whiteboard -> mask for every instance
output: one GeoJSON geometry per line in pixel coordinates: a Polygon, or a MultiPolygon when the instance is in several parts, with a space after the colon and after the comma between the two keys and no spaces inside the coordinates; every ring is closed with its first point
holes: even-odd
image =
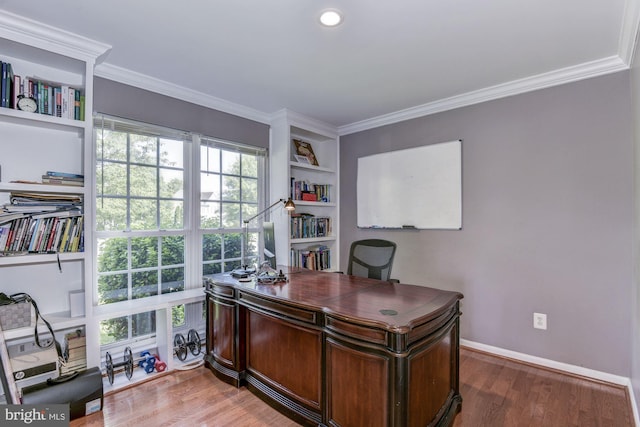
{"type": "Polygon", "coordinates": [[[452,229],[462,229],[462,177],[461,140],[453,141],[382,153],[358,158],[357,173],[357,226],[363,228],[452,229]]]}

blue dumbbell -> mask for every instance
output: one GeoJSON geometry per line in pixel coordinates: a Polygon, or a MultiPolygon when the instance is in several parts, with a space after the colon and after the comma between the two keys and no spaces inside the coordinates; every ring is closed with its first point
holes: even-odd
{"type": "Polygon", "coordinates": [[[146,373],[149,373],[153,372],[155,368],[156,358],[152,356],[151,355],[148,351],[143,351],[140,356],[145,358],[141,359],[138,364],[146,373]]]}

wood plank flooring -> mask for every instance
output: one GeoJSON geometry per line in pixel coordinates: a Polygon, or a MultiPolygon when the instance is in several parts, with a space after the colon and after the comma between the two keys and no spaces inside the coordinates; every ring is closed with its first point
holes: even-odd
{"type": "MultiPolygon", "coordinates": [[[[585,379],[491,355],[466,348],[461,348],[460,371],[460,387],[463,400],[462,410],[455,418],[454,427],[474,427],[525,426],[538,427],[601,426],[624,427],[634,425],[628,394],[624,387],[585,379]]],[[[189,371],[178,371],[137,386],[106,396],[103,411],[71,422],[70,427],[123,426],[240,426],[245,427],[272,426],[285,427],[298,425],[267,405],[244,388],[238,389],[220,381],[204,367],[189,371]]]]}
{"type": "Polygon", "coordinates": [[[596,381],[526,364],[461,347],[460,364],[460,388],[463,399],[462,410],[456,417],[453,427],[498,426],[538,427],[601,426],[624,427],[634,425],[629,396],[625,387],[596,381]]]}

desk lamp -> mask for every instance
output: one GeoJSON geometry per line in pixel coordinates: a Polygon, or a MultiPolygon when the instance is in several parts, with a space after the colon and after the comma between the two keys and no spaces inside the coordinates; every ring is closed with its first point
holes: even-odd
{"type": "Polygon", "coordinates": [[[236,278],[245,278],[252,274],[256,273],[255,267],[249,267],[246,261],[246,255],[249,236],[248,238],[249,230],[249,223],[279,204],[284,203],[284,209],[290,212],[295,210],[295,205],[291,198],[286,199],[280,199],[250,218],[244,220],[243,244],[242,253],[242,264],[241,268],[235,269],[231,272],[231,275],[236,278]]]}

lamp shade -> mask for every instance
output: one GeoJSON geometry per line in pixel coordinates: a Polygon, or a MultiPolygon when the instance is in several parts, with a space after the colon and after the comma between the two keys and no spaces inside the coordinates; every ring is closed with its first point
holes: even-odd
{"type": "Polygon", "coordinates": [[[291,211],[295,210],[295,205],[291,198],[289,197],[287,201],[285,202],[284,207],[287,211],[291,211]]]}

